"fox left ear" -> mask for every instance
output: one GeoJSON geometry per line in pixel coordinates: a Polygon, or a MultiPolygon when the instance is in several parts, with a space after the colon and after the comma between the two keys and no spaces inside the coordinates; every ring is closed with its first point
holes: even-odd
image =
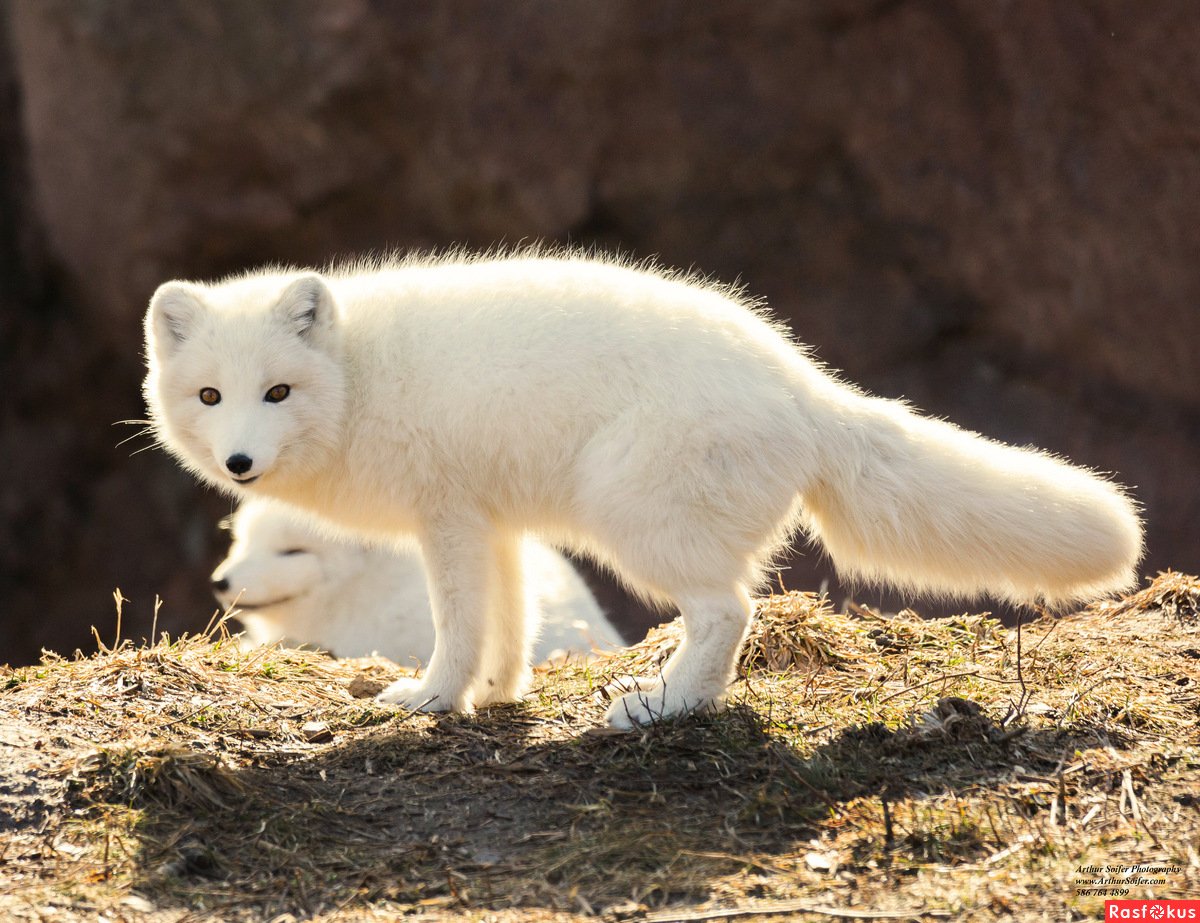
{"type": "Polygon", "coordinates": [[[304,340],[314,345],[323,345],[332,335],[336,320],[336,308],[332,294],[321,276],[315,273],[309,273],[299,277],[288,285],[277,303],[276,310],[292,330],[304,340]]]}
{"type": "Polygon", "coordinates": [[[146,338],[153,350],[161,356],[169,355],[190,337],[205,309],[195,287],[187,283],[173,281],[161,285],[152,297],[146,318],[146,338]]]}

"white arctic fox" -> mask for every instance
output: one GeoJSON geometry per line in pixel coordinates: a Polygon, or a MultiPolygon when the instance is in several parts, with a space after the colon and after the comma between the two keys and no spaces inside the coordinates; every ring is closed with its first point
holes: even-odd
{"type": "MultiPolygon", "coordinates": [[[[428,661],[434,647],[434,632],[424,570],[416,545],[380,547],[329,537],[314,524],[282,504],[256,497],[242,504],[228,523],[233,539],[228,555],[212,574],[214,593],[225,608],[235,607],[251,644],[271,644],[282,640],[319,646],[343,657],[368,656],[374,651],[402,664],[428,661]]],[[[532,657],[541,662],[562,653],[618,648],[622,644],[580,576],[560,553],[527,538],[521,551],[527,597],[524,606],[532,620],[526,630],[538,639],[532,657]]]]}
{"type": "Polygon", "coordinates": [[[270,269],[210,284],[168,282],[153,295],[146,320],[149,372],[144,388],[158,439],[191,470],[232,494],[270,496],[311,511],[353,535],[416,534],[428,572],[437,642],[422,679],[393,683],[380,697],[415,709],[458,710],[519,697],[527,680],[529,648],[520,548],[522,535],[533,534],[595,556],[646,597],[678,606],[687,638],[657,678],[612,703],[607,719],[619,728],[720,705],[752,610],[750,590],[797,526],[818,538],[842,573],[916,590],[1063,603],[1128,586],[1141,552],[1141,527],[1134,504],[1113,483],[1037,451],[1009,447],[915,413],[903,403],[871,397],[825,372],[738,292],[691,277],[578,256],[528,253],[495,258],[450,256],[314,272],[270,269]]]}

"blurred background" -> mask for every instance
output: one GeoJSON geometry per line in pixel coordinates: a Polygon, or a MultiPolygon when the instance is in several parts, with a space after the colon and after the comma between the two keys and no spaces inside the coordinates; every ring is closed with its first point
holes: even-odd
{"type": "MultiPolygon", "coordinates": [[[[125,635],[148,635],[156,594],[164,598],[160,628],[201,629],[215,608],[206,581],[225,544],[214,524],[231,503],[198,485],[144,439],[117,446],[134,429],[113,422],[143,417],[140,321],[152,289],[170,277],[207,278],[268,261],[309,263],[386,250],[542,240],[601,246],[745,283],[849,379],[1001,440],[1039,445],[1120,477],[1144,504],[1150,537],[1144,572],[1200,567],[1200,222],[1200,4],[1175,3],[907,0],[656,2],[633,0],[386,2],[379,0],[0,0],[0,661],[30,663],[41,648],[94,650],[89,625],[111,639],[115,586],[125,594],[125,635]]],[[[802,546],[781,579],[789,589],[817,589],[830,573],[819,553],[802,546]]],[[[866,589],[857,599],[894,608],[906,602],[866,589]]]]}

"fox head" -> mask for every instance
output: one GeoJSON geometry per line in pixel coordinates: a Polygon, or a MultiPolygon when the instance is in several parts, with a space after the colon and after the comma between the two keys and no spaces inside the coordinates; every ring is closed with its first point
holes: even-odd
{"type": "Polygon", "coordinates": [[[220,488],[236,493],[259,481],[306,476],[326,465],[340,438],[346,386],[340,355],[339,316],[333,295],[319,274],[307,273],[297,276],[250,276],[213,286],[173,281],[160,286],[151,300],[145,323],[148,371],[144,391],[154,427],[159,440],[191,470],[220,488]]]}
{"type": "Polygon", "coordinates": [[[211,575],[213,590],[219,602],[227,608],[234,605],[244,611],[277,610],[307,595],[337,596],[346,582],[355,578],[367,565],[368,554],[360,546],[326,536],[309,523],[278,503],[254,499],[243,504],[229,521],[232,543],[227,555],[211,575]]]}

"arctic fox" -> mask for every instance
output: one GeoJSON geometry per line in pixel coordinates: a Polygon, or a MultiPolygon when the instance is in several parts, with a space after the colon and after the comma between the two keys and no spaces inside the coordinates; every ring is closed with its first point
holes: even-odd
{"type": "Polygon", "coordinates": [[[818,539],[842,573],[922,591],[1058,604],[1120,589],[1133,583],[1143,541],[1137,508],[1120,488],[1091,472],[1034,450],[1013,448],[916,413],[903,403],[871,397],[826,372],[739,291],[687,275],[573,254],[520,253],[495,257],[450,256],[310,271],[270,268],[210,284],[169,281],[154,293],[146,319],[149,370],[144,389],[157,437],[190,471],[234,495],[276,497],[362,537],[416,534],[427,570],[437,638],[423,678],[393,683],[380,698],[418,710],[465,710],[521,695],[529,661],[520,539],[528,533],[596,557],[650,600],[674,603],[683,615],[687,639],[657,677],[612,703],[607,720],[623,728],[720,706],[752,611],[751,594],[768,564],[799,526],[818,539]]]}
{"type": "MultiPolygon", "coordinates": [[[[228,555],[212,574],[213,591],[224,608],[235,608],[251,644],[303,643],[322,647],[342,657],[368,656],[374,651],[398,663],[428,662],[435,641],[423,564],[415,543],[399,547],[376,547],[329,537],[308,520],[279,503],[257,498],[244,502],[228,523],[233,539],[228,555]]],[[[561,554],[527,538],[520,554],[526,578],[528,633],[537,640],[532,659],[541,662],[568,653],[584,653],[623,646],[581,578],[561,554]]]]}

